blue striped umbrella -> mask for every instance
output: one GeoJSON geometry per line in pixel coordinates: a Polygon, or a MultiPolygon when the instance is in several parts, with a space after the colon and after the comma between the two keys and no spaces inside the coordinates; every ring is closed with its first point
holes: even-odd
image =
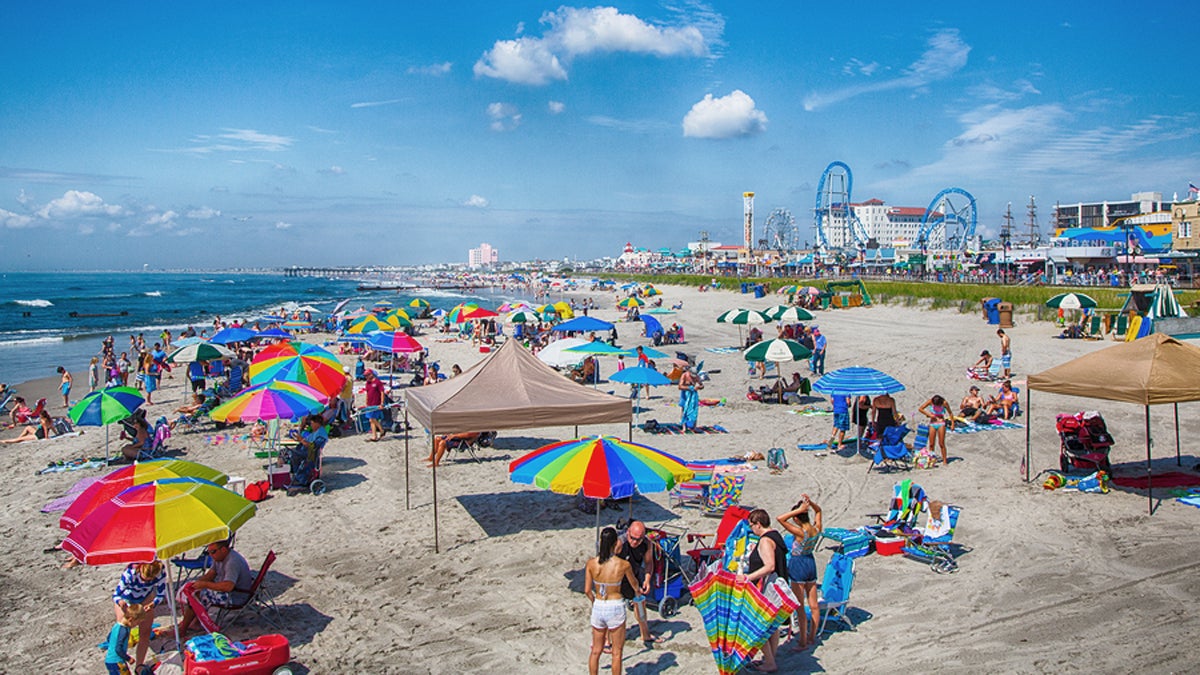
{"type": "Polygon", "coordinates": [[[209,340],[209,342],[223,345],[235,342],[243,342],[251,339],[256,335],[256,331],[247,328],[239,327],[228,327],[222,329],[213,335],[209,340]]]}
{"type": "Polygon", "coordinates": [[[826,395],[851,396],[866,395],[871,396],[895,393],[906,390],[905,386],[890,376],[880,371],[870,368],[855,366],[840,369],[827,373],[812,385],[813,390],[826,395]]]}

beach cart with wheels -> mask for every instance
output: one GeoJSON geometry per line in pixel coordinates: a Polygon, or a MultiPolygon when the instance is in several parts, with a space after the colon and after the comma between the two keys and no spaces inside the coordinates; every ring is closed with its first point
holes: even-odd
{"type": "Polygon", "coordinates": [[[653,606],[663,618],[670,618],[676,615],[680,606],[686,604],[685,597],[688,593],[688,585],[694,581],[696,569],[694,561],[687,555],[681,551],[681,543],[686,535],[686,530],[661,525],[655,528],[647,528],[646,535],[653,544],[654,568],[651,573],[651,586],[647,602],[648,606],[653,606]]]}
{"type": "Polygon", "coordinates": [[[290,644],[285,636],[277,634],[268,634],[236,644],[242,648],[237,648],[238,655],[216,660],[199,660],[192,649],[184,648],[184,675],[291,675],[290,660],[290,644]]]}

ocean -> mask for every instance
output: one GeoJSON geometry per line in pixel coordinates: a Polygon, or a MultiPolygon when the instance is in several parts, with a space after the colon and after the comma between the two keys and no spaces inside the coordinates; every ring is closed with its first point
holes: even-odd
{"type": "Polygon", "coordinates": [[[176,336],[189,325],[212,332],[212,319],[254,319],[285,307],[309,305],[328,312],[341,300],[351,299],[350,308],[387,300],[400,307],[416,296],[428,300],[434,308],[448,308],[471,299],[486,307],[522,296],[476,289],[467,295],[442,290],[420,289],[409,291],[357,291],[358,281],[309,277],[287,277],[279,274],[179,273],[153,272],[11,272],[0,274],[0,382],[11,384],[55,375],[56,366],[63,365],[86,387],[86,369],[91,357],[99,353],[102,339],[112,334],[118,353],[127,349],[130,335],[142,333],[151,345],[164,328],[176,336]]]}

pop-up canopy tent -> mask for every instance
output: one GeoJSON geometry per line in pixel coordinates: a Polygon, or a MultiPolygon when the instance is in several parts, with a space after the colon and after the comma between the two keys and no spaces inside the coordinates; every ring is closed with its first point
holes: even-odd
{"type": "MultiPolygon", "coordinates": [[[[411,416],[430,433],[431,443],[436,435],[560,426],[575,426],[585,425],[617,423],[632,425],[632,402],[576,383],[540,361],[515,340],[509,340],[496,351],[462,374],[438,384],[406,390],[406,419],[411,416]]],[[[438,551],[437,470],[435,465],[433,472],[434,537],[438,551]]],[[[406,509],[408,505],[408,444],[406,436],[406,509]]]]}
{"type": "MultiPolygon", "coordinates": [[[[1094,352],[1028,377],[1026,396],[1026,416],[1032,420],[1030,389],[1052,393],[1140,404],[1145,408],[1146,466],[1148,485],[1151,473],[1150,405],[1174,403],[1177,459],[1179,463],[1179,437],[1178,402],[1200,401],[1200,349],[1165,335],[1157,333],[1134,341],[1120,344],[1094,352]]],[[[1029,480],[1031,457],[1030,424],[1026,424],[1025,480],[1029,480]]],[[[1153,513],[1152,488],[1149,488],[1150,513],[1153,513]]]]}

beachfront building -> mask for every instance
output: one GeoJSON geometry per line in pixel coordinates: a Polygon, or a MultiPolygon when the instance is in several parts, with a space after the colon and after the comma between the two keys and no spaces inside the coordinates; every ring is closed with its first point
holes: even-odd
{"type": "Polygon", "coordinates": [[[1178,281],[1180,285],[1195,287],[1197,275],[1200,275],[1200,201],[1195,196],[1191,199],[1174,203],[1171,214],[1172,218],[1173,250],[1166,256],[1159,258],[1164,264],[1158,265],[1168,276],[1178,281]]]}
{"type": "Polygon", "coordinates": [[[479,247],[468,250],[468,268],[473,269],[495,265],[498,263],[498,250],[493,248],[489,243],[481,243],[479,247]]]}
{"type": "MultiPolygon", "coordinates": [[[[865,228],[868,236],[881,246],[890,248],[911,246],[917,240],[921,224],[926,212],[924,207],[889,206],[882,200],[874,198],[852,206],[854,213],[865,228]]],[[[941,248],[944,244],[945,228],[937,228],[930,236],[929,248],[941,248]]],[[[941,214],[935,212],[931,217],[936,220],[941,214]]]]}
{"type": "Polygon", "coordinates": [[[1053,216],[1054,237],[1077,242],[1084,245],[1102,245],[1113,246],[1123,255],[1128,254],[1137,255],[1165,253],[1172,249],[1172,202],[1163,201],[1161,193],[1155,192],[1133,193],[1128,201],[1108,201],[1068,205],[1056,204],[1053,216]]]}

